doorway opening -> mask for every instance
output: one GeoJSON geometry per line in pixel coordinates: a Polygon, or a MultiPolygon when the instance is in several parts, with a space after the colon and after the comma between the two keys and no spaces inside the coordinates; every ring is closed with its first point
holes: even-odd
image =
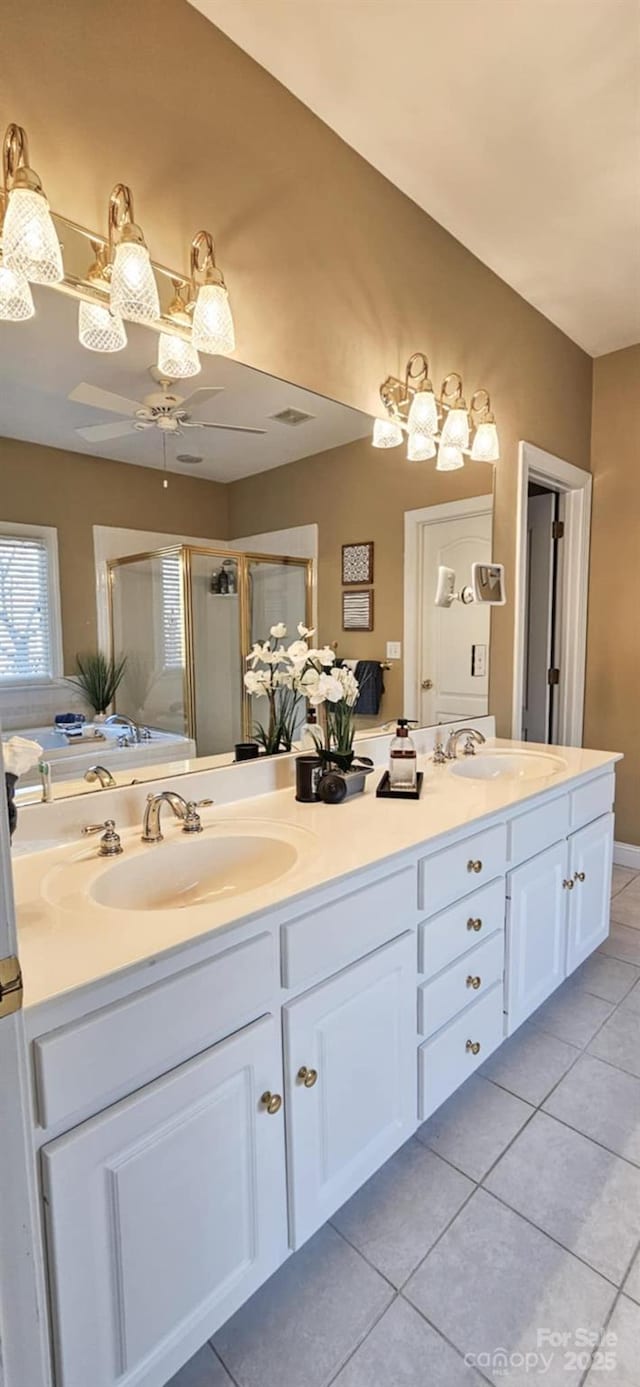
{"type": "Polygon", "coordinates": [[[556,663],[558,656],[558,595],[564,523],[560,518],[560,493],[531,480],[528,485],[527,508],[527,583],[525,645],[525,663],[523,689],[522,740],[551,744],[558,739],[555,734],[557,724],[559,667],[556,663]]]}

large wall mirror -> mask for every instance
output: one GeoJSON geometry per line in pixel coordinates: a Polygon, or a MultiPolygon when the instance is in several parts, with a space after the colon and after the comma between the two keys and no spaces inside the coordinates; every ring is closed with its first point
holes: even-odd
{"type": "MultiPolygon", "coordinates": [[[[363,692],[356,723],[367,734],[402,714],[430,723],[486,714],[490,648],[489,607],[454,602],[448,608],[433,605],[440,565],[454,570],[460,587],[468,583],[472,563],[491,559],[493,467],[468,461],[459,472],[437,473],[433,463],[409,463],[403,450],[374,450],[370,416],[227,358],[203,356],[201,374],[182,381],[157,372],[157,333],[128,322],[126,348],[113,353],[87,350],[78,339],[78,302],[72,295],[35,286],[36,315],[28,322],[0,324],[0,714],[4,738],[18,733],[38,741],[50,766],[55,796],[100,791],[101,784],[180,774],[201,757],[213,765],[233,761],[235,744],[248,740],[260,708],[242,686],[248,650],[281,622],[293,640],[299,622],[359,671],[363,692]],[[68,679],[101,652],[121,666],[120,683],[103,719],[68,679]],[[75,725],[55,722],[63,714],[73,714],[75,725]]],[[[40,779],[36,768],[20,782],[21,796],[40,797],[40,779]]]]}

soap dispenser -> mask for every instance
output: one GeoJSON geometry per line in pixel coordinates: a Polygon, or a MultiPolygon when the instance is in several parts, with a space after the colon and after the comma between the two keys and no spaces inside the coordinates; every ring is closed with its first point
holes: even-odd
{"type": "Polygon", "coordinates": [[[390,744],[389,785],[391,790],[410,791],[415,791],[417,784],[417,755],[415,746],[409,734],[410,719],[400,718],[397,722],[396,732],[390,744]]]}

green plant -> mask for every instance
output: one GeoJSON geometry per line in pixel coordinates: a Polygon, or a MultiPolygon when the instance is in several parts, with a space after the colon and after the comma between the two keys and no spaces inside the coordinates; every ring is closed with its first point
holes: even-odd
{"type": "Polygon", "coordinates": [[[76,674],[69,677],[67,681],[79,690],[96,713],[104,714],[108,709],[123,678],[127,661],[126,654],[117,660],[112,657],[107,658],[102,652],[98,651],[83,655],[76,654],[76,674]]]}

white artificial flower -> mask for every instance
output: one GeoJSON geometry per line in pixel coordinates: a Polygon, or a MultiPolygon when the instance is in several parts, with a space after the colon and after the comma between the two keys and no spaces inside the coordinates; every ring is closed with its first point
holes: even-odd
{"type": "Polygon", "coordinates": [[[308,657],[308,645],[305,640],[301,639],[291,643],[287,649],[286,656],[290,661],[294,662],[308,657]]]}
{"type": "Polygon", "coordinates": [[[315,634],[314,629],[308,628],[302,623],[298,623],[297,630],[300,637],[304,640],[308,640],[308,638],[315,634]]]}
{"type": "Polygon", "coordinates": [[[250,695],[261,696],[265,694],[269,685],[269,676],[267,671],[248,671],[244,676],[244,684],[250,695]]]}
{"type": "Polygon", "coordinates": [[[311,692],[308,696],[311,704],[316,707],[325,702],[336,703],[342,699],[343,695],[342,687],[339,681],[332,675],[323,673],[318,676],[317,681],[311,692]]]}
{"type": "Polygon", "coordinates": [[[265,653],[270,653],[269,647],[259,642],[254,642],[252,649],[247,657],[247,663],[254,667],[259,663],[265,661],[265,653]]]}
{"type": "Polygon", "coordinates": [[[325,646],[315,652],[320,664],[325,667],[329,667],[335,663],[336,656],[334,651],[329,647],[325,646]]]}
{"type": "Polygon", "coordinates": [[[270,628],[270,635],[277,639],[283,638],[287,633],[287,627],[283,622],[279,622],[270,628]]]}

